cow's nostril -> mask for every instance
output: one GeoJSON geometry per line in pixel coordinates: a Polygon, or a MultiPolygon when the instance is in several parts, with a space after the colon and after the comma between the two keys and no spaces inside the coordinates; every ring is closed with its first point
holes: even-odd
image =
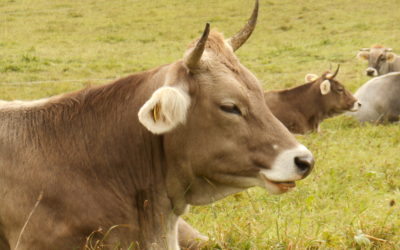
{"type": "Polygon", "coordinates": [[[359,101],[358,103],[358,107],[361,107],[362,105],[359,101]]]}
{"type": "Polygon", "coordinates": [[[314,159],[312,155],[309,155],[305,156],[295,157],[294,161],[298,169],[304,177],[308,175],[311,171],[314,165],[314,159]]]}

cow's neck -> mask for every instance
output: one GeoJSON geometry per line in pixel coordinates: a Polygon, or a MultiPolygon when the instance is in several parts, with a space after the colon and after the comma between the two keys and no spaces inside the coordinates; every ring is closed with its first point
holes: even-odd
{"type": "MultiPolygon", "coordinates": [[[[96,202],[105,198],[105,202],[97,205],[86,204],[97,208],[98,223],[104,223],[103,227],[118,224],[131,224],[132,239],[142,243],[155,242],[164,248],[175,249],[177,244],[175,234],[177,217],[172,211],[172,205],[167,193],[165,184],[166,168],[162,136],[154,136],[140,124],[137,117],[138,110],[158,86],[147,78],[154,77],[161,80],[162,76],[139,75],[122,79],[110,85],[95,87],[46,100],[39,104],[9,105],[0,111],[1,125],[8,134],[1,134],[0,147],[11,152],[19,152],[20,162],[30,161],[30,164],[38,166],[38,170],[53,171],[52,175],[67,178],[78,177],[73,180],[75,188],[89,186],[93,193],[87,194],[96,202]],[[119,221],[104,221],[104,217],[121,219],[119,221]]],[[[45,195],[62,197],[66,194],[53,193],[51,184],[43,182],[33,188],[44,189],[45,195]]],[[[84,198],[74,197],[74,203],[85,205],[88,201],[84,198]]],[[[68,206],[71,201],[65,198],[64,204],[68,206]]],[[[60,180],[60,185],[64,183],[60,180]]]]}

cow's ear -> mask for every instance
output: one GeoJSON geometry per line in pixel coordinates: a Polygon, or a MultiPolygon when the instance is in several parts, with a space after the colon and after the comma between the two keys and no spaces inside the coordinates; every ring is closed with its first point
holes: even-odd
{"type": "Polygon", "coordinates": [[[317,79],[318,79],[319,76],[315,74],[307,74],[305,77],[305,81],[306,83],[314,81],[317,79]]]}
{"type": "Polygon", "coordinates": [[[185,91],[177,87],[164,86],[155,91],[151,97],[141,108],[138,113],[139,121],[151,132],[155,134],[162,134],[171,131],[177,126],[186,122],[186,118],[189,106],[190,106],[190,97],[185,91]]]}
{"type": "Polygon", "coordinates": [[[386,55],[387,62],[392,63],[395,59],[395,54],[391,52],[387,52],[386,55]]]}
{"type": "Polygon", "coordinates": [[[366,51],[361,51],[357,53],[357,58],[360,59],[365,60],[369,60],[369,56],[370,52],[366,51]]]}
{"type": "Polygon", "coordinates": [[[320,85],[320,90],[322,95],[324,95],[328,94],[331,90],[331,84],[329,80],[324,80],[320,85]]]}

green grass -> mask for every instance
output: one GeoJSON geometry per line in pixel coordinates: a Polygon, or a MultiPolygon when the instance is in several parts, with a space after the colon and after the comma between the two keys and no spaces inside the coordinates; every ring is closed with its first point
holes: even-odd
{"type": "MultiPolygon", "coordinates": [[[[89,84],[100,84],[106,82],[98,79],[111,79],[158,66],[181,58],[189,42],[200,35],[207,21],[229,36],[238,31],[249,17],[254,0],[121,0],[117,1],[95,0],[70,1],[64,0],[0,0],[0,99],[36,99],[81,88],[89,84]],[[51,80],[56,82],[38,84],[11,84],[15,83],[51,80]],[[84,79],[78,82],[69,80],[84,79]]],[[[316,170],[292,192],[279,196],[272,196],[257,188],[232,196],[209,206],[195,207],[186,217],[194,226],[211,238],[210,248],[241,249],[400,249],[400,125],[361,126],[343,116],[324,121],[321,133],[299,136],[298,139],[312,150],[316,159],[316,170]],[[372,240],[369,246],[356,245],[354,237],[358,230],[385,241],[372,240]]],[[[265,89],[278,89],[301,84],[306,73],[320,73],[340,63],[341,69],[338,78],[353,92],[369,78],[362,75],[366,64],[355,59],[357,49],[378,43],[400,50],[399,10],[400,2],[396,0],[340,0],[334,1],[312,0],[262,0],[258,25],[252,37],[237,53],[242,63],[255,73],[262,82],[265,89]]]]}

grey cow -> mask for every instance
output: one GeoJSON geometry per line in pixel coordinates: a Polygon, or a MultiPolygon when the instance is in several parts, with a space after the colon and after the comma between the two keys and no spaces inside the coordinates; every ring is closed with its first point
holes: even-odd
{"type": "Polygon", "coordinates": [[[359,88],[354,95],[362,105],[357,112],[347,113],[347,115],[354,117],[361,122],[373,122],[377,123],[384,122],[392,122],[399,121],[400,111],[400,72],[393,72],[388,74],[371,79],[359,88]]]}
{"type": "Polygon", "coordinates": [[[376,45],[371,48],[364,48],[359,51],[357,55],[359,59],[368,60],[368,67],[365,71],[365,75],[373,77],[380,75],[383,75],[392,72],[396,72],[400,71],[400,56],[393,53],[391,48],[386,48],[380,45],[376,45]]]}

